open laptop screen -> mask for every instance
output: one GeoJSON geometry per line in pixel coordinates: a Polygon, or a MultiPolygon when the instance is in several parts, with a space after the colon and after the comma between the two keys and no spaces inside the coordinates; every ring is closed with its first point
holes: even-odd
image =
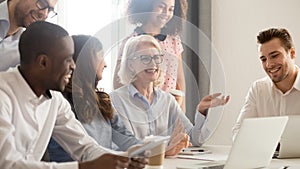
{"type": "Polygon", "coordinates": [[[299,158],[300,156],[300,146],[299,142],[300,138],[300,116],[288,116],[288,121],[280,140],[280,147],[279,151],[275,157],[280,158],[299,158]]]}
{"type": "Polygon", "coordinates": [[[244,119],[244,120],[238,134],[237,135],[230,152],[226,163],[225,168],[254,168],[267,167],[270,163],[274,152],[282,134],[286,124],[288,120],[288,116],[283,116],[279,117],[274,117],[254,118],[244,119]]]}

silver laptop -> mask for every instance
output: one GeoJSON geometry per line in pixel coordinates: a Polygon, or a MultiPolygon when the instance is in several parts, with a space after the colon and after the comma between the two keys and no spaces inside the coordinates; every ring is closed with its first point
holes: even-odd
{"type": "Polygon", "coordinates": [[[300,116],[288,116],[288,118],[289,118],[286,126],[280,139],[280,147],[279,152],[276,153],[275,157],[278,158],[296,158],[300,157],[300,146],[299,142],[300,138],[300,116]]]}
{"type": "Polygon", "coordinates": [[[177,169],[240,169],[253,169],[264,168],[269,166],[271,160],[277,145],[283,132],[288,120],[288,116],[282,116],[280,117],[251,118],[244,120],[233,144],[227,159],[223,164],[216,162],[211,163],[209,162],[206,164],[202,163],[189,166],[177,167],[177,169]]]}

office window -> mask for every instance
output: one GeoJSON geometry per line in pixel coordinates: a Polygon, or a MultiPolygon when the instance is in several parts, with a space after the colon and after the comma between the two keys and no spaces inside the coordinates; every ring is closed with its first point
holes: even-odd
{"type": "MultiPolygon", "coordinates": [[[[62,26],[72,35],[81,34],[94,35],[102,29],[108,25],[124,16],[125,6],[128,0],[108,0],[110,1],[90,0],[81,1],[75,0],[59,0],[56,9],[58,13],[58,16],[52,19],[48,19],[48,21],[56,23],[62,26]]],[[[118,46],[114,46],[114,50],[107,50],[105,54],[105,60],[107,64],[107,68],[103,71],[103,80],[99,82],[99,86],[105,89],[105,91],[110,92],[112,89],[112,81],[115,62],[118,46]]],[[[107,40],[98,37],[103,44],[107,40]]],[[[113,34],[114,32],[110,32],[113,34]]]]}

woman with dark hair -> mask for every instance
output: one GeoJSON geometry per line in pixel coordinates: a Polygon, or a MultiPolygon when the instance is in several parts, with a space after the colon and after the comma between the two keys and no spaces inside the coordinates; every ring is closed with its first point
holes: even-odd
{"type": "Polygon", "coordinates": [[[110,101],[109,95],[106,93],[97,89],[97,82],[102,79],[102,73],[106,65],[103,55],[102,45],[98,39],[91,36],[80,35],[76,36],[72,36],[75,44],[75,50],[74,59],[76,62],[76,68],[73,77],[72,92],[70,93],[67,89],[64,93],[65,96],[72,94],[74,111],[77,116],[89,134],[102,146],[112,149],[115,149],[113,142],[118,146],[117,150],[126,151],[131,146],[140,142],[126,129],[126,128],[120,119],[117,114],[115,114],[110,101]]]}
{"type": "MultiPolygon", "coordinates": [[[[79,121],[82,123],[88,134],[94,138],[98,143],[104,147],[115,150],[126,151],[131,146],[140,143],[125,126],[112,107],[109,96],[108,94],[96,88],[98,81],[102,79],[102,73],[106,65],[103,55],[104,54],[101,42],[95,37],[84,35],[73,35],[72,37],[74,41],[75,49],[73,58],[76,63],[76,68],[72,76],[72,82],[69,83],[63,93],[64,97],[69,101],[74,112],[79,121]]],[[[52,139],[51,139],[48,150],[51,161],[73,161],[56,142],[52,139]]]]}

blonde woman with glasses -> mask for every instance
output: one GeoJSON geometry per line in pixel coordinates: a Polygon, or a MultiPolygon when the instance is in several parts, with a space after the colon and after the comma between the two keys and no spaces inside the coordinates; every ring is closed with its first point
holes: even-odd
{"type": "Polygon", "coordinates": [[[216,94],[205,96],[199,103],[197,107],[195,127],[184,114],[173,96],[158,87],[163,81],[162,71],[162,66],[164,59],[160,45],[154,37],[149,35],[141,35],[128,39],[124,48],[122,60],[118,74],[121,82],[124,85],[110,94],[113,105],[119,115],[128,129],[139,139],[143,139],[147,136],[152,135],[160,135],[164,136],[172,134],[177,126],[182,126],[182,131],[176,131],[176,135],[180,135],[182,136],[179,140],[175,139],[171,139],[165,155],[176,155],[182,148],[187,147],[191,143],[196,146],[201,146],[209,135],[210,131],[206,126],[206,121],[207,109],[226,104],[230,100],[228,96],[217,97],[222,94],[216,94]]]}

